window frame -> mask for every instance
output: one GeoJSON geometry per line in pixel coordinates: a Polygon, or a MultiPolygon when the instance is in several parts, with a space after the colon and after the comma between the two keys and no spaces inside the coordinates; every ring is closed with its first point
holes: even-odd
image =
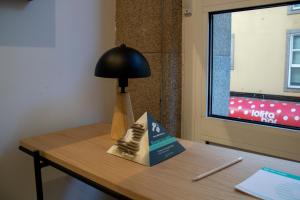
{"type": "Polygon", "coordinates": [[[233,32],[231,35],[231,46],[230,50],[231,54],[230,63],[231,67],[230,65],[230,70],[234,70],[235,68],[234,57],[235,59],[235,35],[233,32]]]}
{"type": "Polygon", "coordinates": [[[183,19],[183,69],[185,73],[183,73],[182,120],[182,137],[188,139],[201,142],[206,141],[232,147],[294,160],[300,161],[300,136],[299,131],[283,128],[285,127],[273,127],[240,121],[211,117],[208,116],[208,110],[209,100],[208,102],[209,69],[208,65],[210,61],[209,56],[209,13],[215,12],[250,10],[258,7],[263,8],[278,6],[287,6],[296,2],[272,0],[268,1],[261,0],[255,1],[243,1],[233,0],[227,3],[220,0],[213,1],[207,0],[200,1],[196,0],[192,0],[191,6],[194,11],[191,17],[183,19]]]}
{"type": "Polygon", "coordinates": [[[286,73],[285,80],[285,91],[288,92],[300,92],[300,86],[294,85],[291,84],[291,68],[300,68],[300,64],[293,64],[293,53],[295,50],[299,52],[300,52],[300,49],[294,49],[293,46],[294,37],[296,36],[300,36],[300,29],[296,29],[292,30],[288,30],[287,32],[287,36],[286,43],[287,43],[286,48],[286,70],[285,75],[286,73]]]}

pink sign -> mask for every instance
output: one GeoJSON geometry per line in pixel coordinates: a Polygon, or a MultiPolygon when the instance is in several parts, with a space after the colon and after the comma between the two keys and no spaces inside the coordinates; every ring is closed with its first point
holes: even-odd
{"type": "Polygon", "coordinates": [[[254,98],[236,97],[231,97],[229,103],[229,116],[231,117],[250,120],[270,123],[300,127],[300,103],[283,101],[270,100],[258,99],[254,98]]]}

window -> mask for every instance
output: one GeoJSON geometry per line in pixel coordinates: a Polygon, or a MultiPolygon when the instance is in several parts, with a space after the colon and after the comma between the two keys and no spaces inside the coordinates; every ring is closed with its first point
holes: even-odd
{"type": "Polygon", "coordinates": [[[292,10],[296,11],[294,10],[300,10],[300,4],[296,4],[292,6],[292,10]]]}
{"type": "Polygon", "coordinates": [[[288,14],[299,14],[300,12],[300,4],[296,4],[288,6],[288,14]]]}
{"type": "MultiPolygon", "coordinates": [[[[285,79],[286,37],[285,33],[290,26],[294,28],[300,28],[300,15],[292,18],[287,16],[283,11],[288,7],[284,6],[279,7],[219,13],[212,13],[210,23],[211,27],[210,34],[210,89],[208,116],[213,117],[254,123],[300,130],[300,93],[293,91],[284,91],[283,87],[285,79]],[[234,62],[236,70],[231,70],[234,62]],[[283,23],[278,24],[279,20],[283,23]]],[[[300,32],[293,31],[289,36],[288,88],[296,89],[300,89],[300,32]]]]}
{"type": "Polygon", "coordinates": [[[295,128],[300,119],[295,113],[300,112],[288,103],[294,102],[293,106],[300,106],[299,92],[285,92],[285,72],[287,68],[286,57],[287,51],[287,30],[300,30],[300,24],[299,15],[287,15],[287,7],[292,5],[286,1],[280,4],[278,0],[269,0],[274,5],[266,5],[266,0],[244,1],[202,0],[204,1],[193,1],[192,9],[196,11],[191,17],[183,19],[183,64],[182,105],[182,134],[184,138],[199,141],[207,141],[214,143],[300,161],[300,131],[295,128]],[[239,103],[250,105],[248,110],[243,108],[239,110],[239,103]],[[278,108],[275,113],[268,110],[280,105],[285,109],[278,108]],[[234,33],[234,44],[231,45],[231,33],[234,33]],[[294,124],[284,125],[285,121],[291,122],[292,118],[294,124]],[[231,46],[234,46],[234,59],[231,53],[231,46]],[[247,120],[241,117],[246,114],[251,118],[247,120]],[[236,112],[232,116],[230,108],[234,108],[236,112]],[[234,70],[230,70],[232,61],[234,61],[234,70]],[[230,104],[231,97],[234,98],[234,104],[230,104]],[[275,99],[273,104],[267,101],[275,99]],[[257,102],[249,100],[258,98],[257,102]],[[261,107],[258,101],[264,102],[261,107]],[[246,16],[252,20],[245,20],[246,16]],[[258,109],[253,111],[254,106],[258,109]],[[288,112],[287,117],[283,114],[288,112]]]}
{"type": "Polygon", "coordinates": [[[298,15],[289,16],[286,11],[290,3],[280,3],[276,0],[269,0],[274,5],[266,5],[266,1],[262,0],[241,2],[237,0],[225,2],[221,0],[206,0],[200,1],[194,0],[191,8],[195,11],[190,18],[183,19],[183,71],[183,98],[182,127],[183,137],[198,141],[207,141],[215,143],[296,160],[300,161],[300,131],[295,129],[297,124],[284,125],[285,122],[299,123],[300,117],[294,114],[300,112],[288,103],[294,102],[293,106],[300,106],[299,93],[289,92],[284,91],[286,64],[286,34],[289,29],[300,29],[298,15]],[[268,110],[276,106],[283,106],[285,110],[278,108],[272,113],[268,110]],[[231,36],[234,32],[234,45],[231,45],[231,36]],[[230,70],[231,66],[231,60],[234,61],[234,70],[230,70]],[[231,46],[234,47],[234,59],[231,53],[231,46]],[[231,115],[230,107],[237,111],[231,115]],[[276,98],[274,104],[268,101],[276,98]],[[245,110],[242,104],[239,110],[240,103],[245,104],[245,110]],[[251,118],[243,119],[243,115],[251,118]],[[233,97],[234,104],[230,104],[233,97]],[[258,99],[255,102],[249,99],[258,99]],[[287,116],[283,114],[289,112],[287,116]]]}
{"type": "Polygon", "coordinates": [[[289,89],[300,89],[300,30],[296,30],[294,31],[290,31],[288,32],[287,43],[288,43],[287,47],[288,47],[287,51],[288,69],[288,75],[287,82],[288,80],[287,87],[289,89]]]}

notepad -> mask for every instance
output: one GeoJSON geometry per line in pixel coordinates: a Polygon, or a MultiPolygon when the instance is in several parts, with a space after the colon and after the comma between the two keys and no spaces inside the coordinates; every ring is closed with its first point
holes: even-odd
{"type": "Polygon", "coordinates": [[[298,176],[284,172],[265,167],[262,168],[243,182],[235,186],[235,188],[241,191],[264,200],[300,200],[300,176],[298,176]]]}

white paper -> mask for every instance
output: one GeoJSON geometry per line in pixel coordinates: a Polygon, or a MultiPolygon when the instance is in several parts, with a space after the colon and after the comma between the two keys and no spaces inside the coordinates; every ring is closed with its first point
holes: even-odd
{"type": "Polygon", "coordinates": [[[264,167],[258,171],[253,175],[241,183],[234,187],[239,190],[261,199],[268,200],[300,200],[300,176],[298,176],[279,171],[264,167]]]}

